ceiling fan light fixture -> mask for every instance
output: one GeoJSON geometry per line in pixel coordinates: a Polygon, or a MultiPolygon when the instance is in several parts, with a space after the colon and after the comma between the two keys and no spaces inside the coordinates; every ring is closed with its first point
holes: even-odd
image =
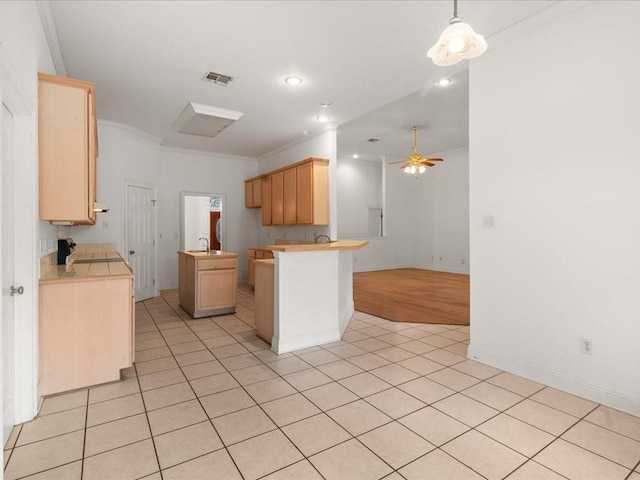
{"type": "Polygon", "coordinates": [[[414,134],[413,152],[405,161],[390,162],[390,164],[402,164],[400,167],[405,173],[413,175],[417,178],[419,174],[423,174],[427,171],[427,167],[431,167],[435,165],[435,162],[440,162],[444,160],[440,158],[425,157],[417,151],[417,132],[420,128],[419,125],[413,125],[411,128],[414,134]]]}
{"type": "Polygon", "coordinates": [[[487,43],[482,35],[476,33],[471,26],[461,21],[457,14],[457,0],[454,0],[454,15],[449,24],[442,33],[435,45],[430,48],[426,55],[438,66],[448,66],[453,65],[464,59],[471,59],[482,55],[487,49],[487,43]]]}

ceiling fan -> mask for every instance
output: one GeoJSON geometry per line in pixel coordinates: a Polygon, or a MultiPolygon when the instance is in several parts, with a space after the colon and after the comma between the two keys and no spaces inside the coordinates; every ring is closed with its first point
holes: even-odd
{"type": "Polygon", "coordinates": [[[426,171],[427,167],[431,167],[436,164],[432,162],[440,162],[444,160],[441,158],[435,158],[425,157],[421,154],[417,152],[417,133],[419,126],[413,124],[412,129],[414,133],[414,138],[413,153],[405,160],[395,162],[391,162],[388,164],[402,164],[400,167],[407,173],[414,174],[417,179],[418,174],[422,174],[426,171]]]}

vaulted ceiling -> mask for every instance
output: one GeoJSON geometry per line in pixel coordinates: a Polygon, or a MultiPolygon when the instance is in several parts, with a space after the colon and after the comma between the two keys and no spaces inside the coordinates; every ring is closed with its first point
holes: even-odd
{"type": "MultiPolygon", "coordinates": [[[[339,154],[354,154],[366,139],[377,136],[384,140],[366,150],[365,157],[406,154],[412,142],[411,133],[401,127],[416,122],[430,124],[418,141],[423,154],[468,144],[468,75],[466,62],[448,68],[436,67],[425,55],[452,16],[453,2],[436,1],[59,1],[50,2],[67,76],[95,82],[99,118],[124,123],[162,138],[165,145],[257,158],[323,126],[315,118],[325,113],[339,129],[339,154]],[[214,138],[178,134],[171,126],[190,101],[245,113],[243,117],[214,138]],[[201,80],[208,70],[233,77],[226,87],[201,80]],[[288,87],[283,80],[287,75],[299,75],[304,81],[299,87],[288,87]],[[446,90],[432,84],[442,76],[456,79],[446,90]],[[322,109],[321,102],[332,102],[331,108],[322,109]]],[[[556,1],[486,1],[459,1],[459,16],[490,41],[492,35],[550,6],[556,1]]]]}

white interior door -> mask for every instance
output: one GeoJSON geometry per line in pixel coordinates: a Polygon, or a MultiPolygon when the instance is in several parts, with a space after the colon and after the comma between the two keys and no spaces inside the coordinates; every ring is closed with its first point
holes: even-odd
{"type": "Polygon", "coordinates": [[[3,103],[0,122],[2,133],[0,142],[2,159],[1,160],[2,193],[1,198],[2,240],[2,363],[0,372],[2,379],[3,427],[3,445],[5,444],[14,425],[15,418],[14,383],[15,370],[14,327],[14,297],[12,289],[14,288],[14,269],[13,234],[14,230],[13,219],[13,188],[14,184],[13,165],[13,116],[3,103]]]}
{"type": "Polygon", "coordinates": [[[128,260],[134,271],[135,283],[135,300],[139,301],[156,296],[156,285],[155,238],[156,232],[155,197],[155,188],[131,184],[126,184],[126,197],[127,201],[126,222],[127,229],[126,236],[126,244],[128,260]]]}

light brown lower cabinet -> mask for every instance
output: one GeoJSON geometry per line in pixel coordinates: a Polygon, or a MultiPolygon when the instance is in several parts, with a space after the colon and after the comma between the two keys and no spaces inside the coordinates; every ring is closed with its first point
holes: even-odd
{"type": "Polygon", "coordinates": [[[269,259],[255,261],[255,291],[254,298],[255,302],[254,315],[257,336],[271,344],[274,331],[274,260],[269,259]]]}
{"type": "Polygon", "coordinates": [[[237,282],[237,254],[223,252],[219,255],[185,252],[179,252],[179,293],[180,305],[194,318],[231,313],[235,312],[236,306],[237,282]]]}
{"type": "Polygon", "coordinates": [[[133,280],[130,275],[114,278],[101,278],[41,284],[39,288],[40,344],[40,367],[39,394],[43,396],[113,381],[120,380],[120,370],[131,366],[134,360],[134,333],[133,280]]]}
{"type": "Polygon", "coordinates": [[[273,252],[268,249],[259,247],[256,247],[248,249],[248,284],[253,288],[255,284],[255,261],[263,259],[273,259],[274,257],[273,252]]]}

